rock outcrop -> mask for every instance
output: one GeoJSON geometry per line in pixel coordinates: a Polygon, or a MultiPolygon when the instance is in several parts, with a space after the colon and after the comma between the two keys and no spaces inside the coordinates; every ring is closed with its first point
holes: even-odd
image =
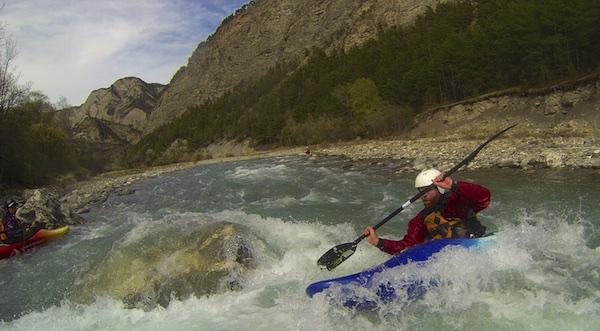
{"type": "Polygon", "coordinates": [[[59,116],[61,121],[69,127],[74,133],[75,137],[95,143],[121,144],[134,143],[138,141],[152,111],[165,86],[160,84],[147,83],[137,77],[121,78],[108,88],[102,88],[91,92],[83,105],[63,110],[59,116]]]}
{"type": "Polygon", "coordinates": [[[24,195],[25,203],[18,209],[16,215],[24,224],[44,227],[45,228],[56,228],[66,224],[82,224],[83,220],[80,216],[70,211],[63,210],[56,194],[48,189],[44,189],[25,190],[24,195]]]}
{"type": "Polygon", "coordinates": [[[187,65],[179,70],[174,76],[158,102],[157,106],[151,114],[145,132],[149,132],[185,112],[188,106],[201,103],[209,98],[214,98],[233,88],[238,83],[259,78],[277,63],[283,61],[301,63],[315,47],[328,51],[334,49],[348,49],[375,37],[377,33],[390,27],[411,23],[420,14],[444,1],[440,0],[308,0],[304,1],[286,0],[258,0],[224,21],[214,34],[199,45],[190,58],[187,65]]]}

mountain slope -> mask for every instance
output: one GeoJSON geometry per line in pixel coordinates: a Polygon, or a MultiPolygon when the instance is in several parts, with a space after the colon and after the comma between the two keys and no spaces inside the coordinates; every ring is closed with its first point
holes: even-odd
{"type": "Polygon", "coordinates": [[[184,113],[188,107],[219,96],[241,82],[259,78],[278,62],[303,61],[315,47],[327,50],[338,49],[347,49],[371,39],[379,32],[393,26],[409,24],[420,14],[444,1],[440,0],[310,0],[303,1],[285,0],[260,0],[253,3],[226,20],[208,40],[201,43],[191,56],[186,66],[181,68],[174,76],[152,112],[145,130],[146,133],[184,113]]]}

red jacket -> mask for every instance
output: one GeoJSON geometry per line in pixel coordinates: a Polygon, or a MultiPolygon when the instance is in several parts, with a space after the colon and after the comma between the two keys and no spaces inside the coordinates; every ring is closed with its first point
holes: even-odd
{"type": "MultiPolygon", "coordinates": [[[[447,218],[458,218],[465,219],[486,208],[490,202],[490,191],[486,188],[478,184],[466,182],[458,182],[449,194],[445,203],[443,206],[442,215],[447,218]]],[[[424,208],[409,222],[405,236],[400,240],[379,239],[384,241],[382,250],[390,254],[396,254],[407,248],[424,242],[427,237],[427,230],[424,221],[426,214],[424,208]]]]}

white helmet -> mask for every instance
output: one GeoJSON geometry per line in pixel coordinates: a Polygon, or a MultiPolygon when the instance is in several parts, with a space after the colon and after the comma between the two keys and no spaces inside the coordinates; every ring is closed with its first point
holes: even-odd
{"type": "MultiPolygon", "coordinates": [[[[420,173],[417,176],[415,180],[415,188],[419,188],[426,187],[432,184],[435,178],[442,174],[441,173],[438,169],[431,168],[431,169],[424,170],[420,173]]],[[[445,189],[438,187],[437,186],[438,191],[442,194],[446,193],[445,192],[445,189]]]]}

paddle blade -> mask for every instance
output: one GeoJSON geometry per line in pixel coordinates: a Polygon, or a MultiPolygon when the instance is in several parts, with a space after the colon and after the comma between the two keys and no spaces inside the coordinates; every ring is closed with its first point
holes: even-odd
{"type": "Polygon", "coordinates": [[[343,244],[340,244],[326,252],[323,256],[321,256],[317,262],[318,265],[329,270],[331,270],[335,268],[351,256],[355,252],[357,245],[354,243],[347,243],[343,244]]]}

